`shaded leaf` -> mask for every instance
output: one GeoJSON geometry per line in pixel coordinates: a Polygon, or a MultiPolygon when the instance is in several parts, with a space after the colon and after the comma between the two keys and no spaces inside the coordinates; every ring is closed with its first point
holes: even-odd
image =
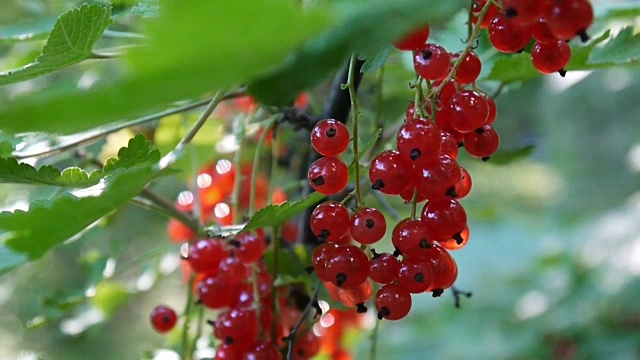
{"type": "Polygon", "coordinates": [[[375,54],[383,47],[391,43],[417,26],[428,22],[432,24],[443,23],[464,6],[462,1],[388,0],[372,0],[363,5],[334,11],[340,17],[337,24],[289,56],[285,62],[271,73],[258,78],[249,85],[249,90],[260,102],[271,105],[288,105],[299,92],[315,85],[327,78],[330,73],[344,63],[352,53],[375,54]]]}
{"type": "Polygon", "coordinates": [[[519,54],[509,54],[508,56],[504,56],[497,60],[486,79],[489,80],[500,81],[506,83],[530,80],[543,76],[533,67],[531,60],[531,54],[524,52],[519,54]]]}
{"type": "Polygon", "coordinates": [[[86,59],[90,57],[93,46],[111,22],[111,6],[91,5],[84,4],[79,8],[72,9],[60,16],[56,22],[39,57],[34,62],[23,67],[6,73],[0,73],[0,85],[20,82],[53,72],[86,59]]]}
{"type": "Polygon", "coordinates": [[[315,192],[303,199],[295,202],[287,201],[281,204],[268,206],[262,209],[252,216],[252,217],[243,229],[243,231],[253,230],[262,228],[278,226],[310,207],[321,201],[324,196],[325,195],[315,192]]]}
{"type": "Polygon", "coordinates": [[[369,54],[360,54],[359,58],[366,60],[362,67],[361,72],[366,73],[374,72],[375,71],[383,66],[389,57],[393,49],[393,45],[385,45],[378,52],[369,54]]]}
{"type": "Polygon", "coordinates": [[[640,34],[634,34],[634,29],[630,26],[622,29],[617,35],[612,38],[602,47],[595,47],[591,52],[588,59],[588,63],[593,64],[611,63],[618,64],[623,64],[636,62],[640,56],[640,34]]]}

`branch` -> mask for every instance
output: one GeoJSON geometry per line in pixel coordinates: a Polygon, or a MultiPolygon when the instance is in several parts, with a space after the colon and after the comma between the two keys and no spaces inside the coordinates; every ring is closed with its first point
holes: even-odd
{"type": "Polygon", "coordinates": [[[288,341],[288,348],[287,355],[286,359],[289,360],[293,359],[293,353],[294,341],[299,329],[312,308],[315,308],[318,300],[318,296],[321,285],[321,282],[317,282],[312,296],[309,302],[300,317],[300,318],[291,331],[290,334],[281,339],[284,341],[288,341]]]}

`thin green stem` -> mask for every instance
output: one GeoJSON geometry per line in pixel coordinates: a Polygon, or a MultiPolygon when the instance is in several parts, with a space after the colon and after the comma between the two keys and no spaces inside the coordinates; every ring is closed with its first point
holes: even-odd
{"type": "Polygon", "coordinates": [[[232,204],[232,210],[233,222],[237,223],[241,221],[240,213],[240,194],[242,177],[241,164],[241,158],[244,140],[246,133],[246,125],[252,120],[254,112],[250,115],[241,117],[238,127],[236,137],[238,148],[235,153],[234,160],[234,167],[236,170],[236,175],[234,179],[233,189],[231,202],[232,204]]]}
{"type": "MultiPolygon", "coordinates": [[[[35,152],[30,153],[14,152],[13,156],[18,160],[29,158],[50,156],[82,146],[88,145],[110,134],[121,130],[127,128],[158,120],[164,117],[198,108],[210,103],[210,99],[198,101],[185,105],[154,114],[146,116],[133,120],[94,131],[87,132],[86,136],[77,139],[70,142],[54,146],[35,152]]],[[[245,95],[247,90],[242,90],[231,92],[224,96],[225,100],[245,95]]]]}
{"type": "Polygon", "coordinates": [[[273,115],[266,123],[264,129],[257,143],[255,151],[253,160],[251,177],[250,188],[250,199],[248,212],[248,216],[251,217],[253,214],[255,209],[256,183],[258,171],[258,165],[260,161],[260,155],[264,141],[268,135],[271,130],[273,126],[280,117],[280,115],[273,115]]]}
{"type": "MultiPolygon", "coordinates": [[[[436,109],[436,101],[432,101],[434,100],[430,101],[429,102],[430,110],[431,114],[430,116],[433,121],[435,121],[437,112],[436,109]]],[[[429,94],[433,93],[432,92],[432,86],[430,82],[426,80],[427,92],[429,94]]]]}
{"type": "Polygon", "coordinates": [[[478,14],[476,24],[473,28],[471,35],[465,45],[465,47],[454,63],[451,70],[446,78],[431,92],[430,96],[432,100],[435,100],[440,93],[444,87],[449,82],[454,78],[457,71],[466,56],[471,50],[474,46],[475,41],[479,34],[481,29],[480,25],[489,8],[492,4],[491,0],[486,2],[486,3],[478,14]]]}
{"type": "Polygon", "coordinates": [[[105,53],[101,53],[91,52],[89,56],[90,59],[99,60],[105,60],[118,58],[123,56],[125,54],[120,52],[105,53]]]}
{"type": "Polygon", "coordinates": [[[151,209],[155,210],[168,217],[173,218],[181,222],[195,232],[200,233],[200,226],[197,220],[185,213],[180,211],[168,200],[148,189],[143,189],[140,194],[140,198],[148,201],[148,204],[143,201],[138,201],[138,204],[146,206],[151,209]]]}
{"type": "Polygon", "coordinates": [[[260,336],[264,335],[265,329],[262,328],[262,323],[261,319],[262,311],[261,313],[262,308],[261,297],[260,298],[258,276],[259,270],[257,264],[254,264],[251,269],[252,269],[252,276],[253,294],[259,328],[260,336]]]}
{"type": "Polygon", "coordinates": [[[272,204],[273,200],[273,195],[276,181],[274,181],[278,167],[278,162],[280,138],[277,133],[278,128],[277,126],[273,128],[273,139],[271,145],[271,160],[269,176],[270,180],[269,185],[268,204],[272,204]]]}
{"type": "Polygon", "coordinates": [[[353,54],[350,60],[347,81],[346,85],[349,92],[351,104],[352,116],[353,120],[352,127],[353,147],[355,183],[355,195],[358,208],[364,207],[364,205],[361,193],[360,180],[360,169],[358,139],[359,135],[358,128],[360,113],[354,79],[357,55],[353,54]]]}
{"type": "Polygon", "coordinates": [[[381,321],[376,321],[375,324],[374,328],[372,330],[370,337],[370,345],[369,360],[376,360],[377,356],[377,348],[378,334],[381,321]]]}
{"type": "Polygon", "coordinates": [[[466,41],[470,41],[468,40],[471,39],[473,32],[473,15],[474,17],[473,11],[474,5],[476,1],[477,0],[470,0],[469,11],[467,23],[467,27],[468,37],[466,41]]]}
{"type": "Polygon", "coordinates": [[[195,273],[192,273],[189,279],[189,282],[187,288],[187,300],[183,316],[183,327],[181,337],[181,347],[183,359],[188,360],[192,360],[193,358],[192,354],[193,352],[189,345],[189,330],[191,319],[191,311],[193,304],[193,286],[195,282],[195,273]]]}
{"type": "Polygon", "coordinates": [[[224,98],[223,91],[219,90],[213,97],[200,115],[196,122],[190,130],[181,140],[176,147],[183,147],[189,144],[197,134],[209,117],[213,112],[217,106],[224,98]]]}
{"type": "Polygon", "coordinates": [[[197,346],[197,342],[202,335],[205,320],[204,316],[205,312],[205,308],[204,306],[200,306],[198,313],[197,319],[196,332],[195,334],[190,349],[195,350],[197,346]]]}
{"type": "Polygon", "coordinates": [[[423,79],[422,77],[418,77],[418,78],[414,85],[415,90],[414,107],[414,119],[418,117],[426,117],[427,113],[425,107],[425,99],[422,87],[423,79]]]}

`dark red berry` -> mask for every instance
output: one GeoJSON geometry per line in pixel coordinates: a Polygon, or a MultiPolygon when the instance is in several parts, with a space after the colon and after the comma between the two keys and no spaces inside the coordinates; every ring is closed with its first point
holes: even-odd
{"type": "Polygon", "coordinates": [[[310,226],[312,231],[317,238],[324,241],[339,243],[344,235],[347,233],[351,224],[349,213],[345,206],[338,202],[334,201],[326,201],[315,208],[310,217],[310,226]]]}
{"type": "Polygon", "coordinates": [[[244,354],[243,360],[282,360],[282,355],[277,347],[272,342],[266,341],[259,341],[251,346],[249,350],[244,354]]]}
{"type": "Polygon", "coordinates": [[[565,0],[563,1],[553,1],[553,4],[546,14],[547,24],[550,30],[557,38],[569,40],[578,35],[579,35],[583,41],[589,40],[586,31],[593,21],[594,16],[592,4],[586,0],[565,0]]]}
{"type": "Polygon", "coordinates": [[[437,80],[442,79],[447,76],[449,69],[449,64],[452,56],[440,45],[430,43],[425,45],[414,53],[414,66],[416,73],[426,80],[437,80]]]}
{"type": "Polygon", "coordinates": [[[430,201],[423,207],[421,220],[426,226],[434,240],[442,241],[457,237],[463,231],[467,224],[467,215],[462,205],[455,199],[442,198],[430,201]]]}
{"type": "Polygon", "coordinates": [[[213,276],[210,276],[203,279],[198,283],[197,288],[200,300],[205,307],[212,309],[221,309],[229,306],[232,301],[233,294],[229,290],[231,286],[228,282],[221,278],[213,276]]]}
{"type": "Polygon", "coordinates": [[[358,243],[367,245],[376,243],[378,241],[383,237],[386,231],[386,221],[383,214],[379,210],[372,208],[363,208],[355,212],[351,220],[350,234],[358,243]]]}
{"type": "Polygon", "coordinates": [[[500,139],[498,133],[491,125],[485,125],[472,132],[465,134],[464,141],[464,145],[467,152],[472,156],[485,159],[493,155],[499,149],[500,139]]]}
{"type": "Polygon", "coordinates": [[[308,180],[313,189],[324,195],[333,195],[343,190],[346,186],[348,182],[348,167],[341,161],[334,157],[323,157],[312,163],[308,172],[308,180]]]}
{"type": "Polygon", "coordinates": [[[423,158],[437,156],[440,152],[442,140],[440,134],[440,129],[432,122],[425,119],[418,118],[413,120],[408,121],[399,129],[396,139],[398,152],[403,156],[412,162],[416,162],[423,158]]]}
{"type": "Polygon", "coordinates": [[[407,51],[411,51],[420,49],[424,46],[429,36],[430,32],[429,25],[424,25],[414,30],[410,33],[406,35],[401,39],[397,41],[393,44],[397,49],[407,51]]]}
{"type": "Polygon", "coordinates": [[[375,303],[379,319],[396,320],[404,318],[409,312],[412,304],[411,295],[407,290],[396,284],[386,284],[376,292],[375,303]]]}
{"type": "Polygon", "coordinates": [[[531,26],[522,26],[515,23],[503,15],[497,15],[491,22],[489,28],[489,40],[496,49],[504,53],[514,53],[523,49],[524,49],[531,39],[532,30],[531,26]]]}
{"type": "Polygon", "coordinates": [[[222,243],[222,239],[217,238],[213,239],[201,239],[190,245],[187,260],[193,270],[198,273],[205,273],[215,275],[218,271],[219,264],[225,256],[225,254],[222,243]]]}
{"type": "MultiPolygon", "coordinates": [[[[474,52],[470,51],[466,55],[460,64],[455,75],[455,82],[462,85],[474,83],[479,76],[481,71],[481,64],[480,60],[474,52]]],[[[461,54],[462,53],[455,53],[452,58],[453,61],[457,61],[461,54]]]]}
{"type": "Polygon", "coordinates": [[[215,328],[214,335],[226,345],[232,345],[243,350],[247,348],[256,341],[259,333],[259,326],[256,311],[247,309],[231,309],[220,314],[215,322],[215,328]]]}
{"type": "Polygon", "coordinates": [[[387,284],[393,282],[397,278],[400,268],[400,264],[396,257],[388,253],[382,253],[380,254],[375,254],[373,258],[370,261],[370,266],[369,277],[378,284],[387,284]]]}
{"type": "Polygon", "coordinates": [[[522,26],[528,26],[532,25],[542,18],[547,8],[548,1],[544,0],[503,0],[502,4],[503,8],[503,14],[515,23],[522,26]]]}
{"type": "Polygon", "coordinates": [[[237,245],[237,247],[234,251],[234,256],[243,263],[247,265],[253,264],[260,260],[264,254],[267,246],[264,238],[256,233],[244,232],[237,235],[236,236],[233,243],[237,245]]]}
{"type": "Polygon", "coordinates": [[[369,171],[369,177],[372,184],[372,188],[386,194],[393,195],[398,195],[407,188],[412,187],[415,180],[413,170],[413,165],[409,160],[404,157],[397,151],[387,150],[379,154],[372,160],[369,171]]]}
{"type": "Polygon", "coordinates": [[[307,331],[299,335],[298,335],[294,341],[293,350],[293,360],[305,360],[309,359],[313,357],[319,352],[320,348],[320,338],[313,333],[313,331],[307,331]]]}
{"type": "Polygon", "coordinates": [[[531,50],[531,57],[534,67],[541,73],[548,74],[560,71],[568,64],[571,56],[571,50],[569,45],[563,40],[557,40],[554,42],[543,42],[545,43],[536,42],[531,50]]]}
{"type": "Polygon", "coordinates": [[[157,332],[161,333],[165,333],[171,330],[175,325],[177,321],[177,316],[174,310],[166,306],[161,305],[156,307],[151,311],[150,318],[153,327],[157,332]]]}
{"type": "Polygon", "coordinates": [[[235,256],[229,256],[220,263],[218,276],[223,279],[230,284],[235,284],[241,282],[247,278],[248,267],[244,265],[240,259],[235,256]]]}
{"type": "Polygon", "coordinates": [[[367,279],[369,271],[369,260],[365,253],[358,247],[351,245],[343,245],[336,248],[326,262],[326,273],[333,284],[343,289],[351,289],[355,288],[361,284],[367,279]]]}
{"type": "Polygon", "coordinates": [[[348,148],[350,139],[349,132],[345,125],[334,119],[324,119],[317,123],[312,130],[311,135],[311,143],[314,149],[320,154],[327,157],[334,157],[339,155],[345,151],[348,148]]]}
{"type": "MultiPolygon", "coordinates": [[[[489,5],[489,8],[482,21],[480,27],[484,29],[488,28],[491,21],[495,16],[499,15],[500,9],[493,3],[489,5]]],[[[480,12],[487,2],[487,0],[475,0],[472,10],[475,15],[480,12]]],[[[473,23],[477,25],[477,19],[476,15],[473,18],[473,23]]]]}

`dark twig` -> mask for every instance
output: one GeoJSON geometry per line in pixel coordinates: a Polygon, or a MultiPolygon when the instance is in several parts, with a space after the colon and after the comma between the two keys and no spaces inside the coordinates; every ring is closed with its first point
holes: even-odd
{"type": "Polygon", "coordinates": [[[287,360],[293,359],[293,349],[294,341],[299,329],[312,309],[316,309],[317,312],[319,307],[318,302],[318,296],[321,285],[319,281],[315,286],[313,294],[310,300],[301,315],[300,318],[291,331],[290,334],[282,338],[282,341],[288,341],[287,360]]]}
{"type": "Polygon", "coordinates": [[[454,304],[456,308],[460,308],[460,300],[461,296],[467,297],[468,298],[472,297],[472,292],[468,291],[464,291],[460,290],[454,286],[454,287],[450,288],[452,289],[452,294],[454,297],[454,304]]]}

